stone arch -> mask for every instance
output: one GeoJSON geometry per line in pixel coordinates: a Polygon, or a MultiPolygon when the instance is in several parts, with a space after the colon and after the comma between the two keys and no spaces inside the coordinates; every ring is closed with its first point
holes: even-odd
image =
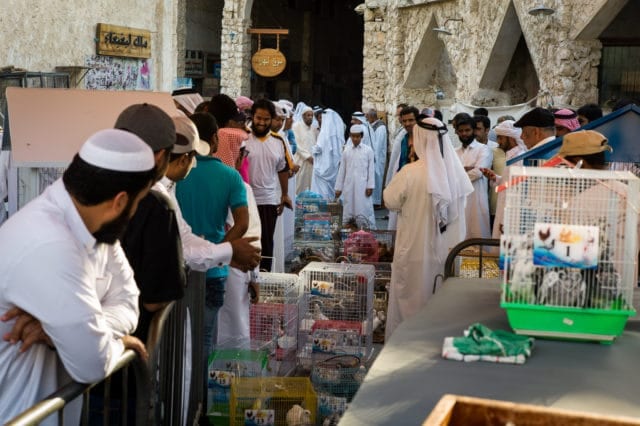
{"type": "Polygon", "coordinates": [[[618,15],[624,6],[628,4],[629,0],[610,0],[602,2],[598,8],[592,8],[593,12],[582,19],[585,19],[585,24],[581,27],[577,27],[572,33],[572,38],[583,40],[597,39],[600,35],[611,23],[618,15]]]}
{"type": "Polygon", "coordinates": [[[538,76],[525,39],[513,1],[511,1],[505,13],[479,84],[479,92],[496,93],[501,94],[500,98],[504,99],[509,98],[509,103],[517,103],[525,101],[536,95],[540,86],[538,76]],[[516,78],[519,74],[521,79],[516,78]]]}
{"type": "Polygon", "coordinates": [[[435,86],[444,91],[450,93],[455,93],[457,82],[455,70],[444,42],[440,37],[438,32],[432,30],[438,26],[435,16],[432,15],[429,25],[425,28],[420,45],[413,57],[405,79],[404,86],[407,89],[420,89],[429,88],[435,86]]]}

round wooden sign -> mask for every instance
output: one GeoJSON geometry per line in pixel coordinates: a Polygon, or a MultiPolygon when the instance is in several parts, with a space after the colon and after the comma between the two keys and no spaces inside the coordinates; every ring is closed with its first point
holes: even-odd
{"type": "Polygon", "coordinates": [[[286,59],[283,53],[279,50],[268,48],[257,50],[257,52],[252,56],[252,66],[254,71],[259,75],[265,77],[273,77],[279,75],[286,68],[286,59]]]}

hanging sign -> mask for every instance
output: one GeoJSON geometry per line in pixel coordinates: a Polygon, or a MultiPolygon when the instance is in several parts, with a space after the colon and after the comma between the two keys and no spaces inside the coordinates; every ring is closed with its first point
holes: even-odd
{"type": "Polygon", "coordinates": [[[289,30],[274,29],[276,30],[264,29],[251,29],[247,31],[251,34],[258,34],[258,50],[252,57],[252,67],[255,73],[263,77],[274,77],[282,73],[286,66],[286,58],[283,53],[279,50],[279,39],[280,35],[287,35],[289,30]],[[277,35],[277,44],[276,49],[261,47],[261,34],[277,35]]]}
{"type": "Polygon", "coordinates": [[[97,29],[96,50],[98,55],[139,58],[151,58],[151,34],[149,30],[131,28],[112,25],[101,23],[97,23],[97,29]]]}

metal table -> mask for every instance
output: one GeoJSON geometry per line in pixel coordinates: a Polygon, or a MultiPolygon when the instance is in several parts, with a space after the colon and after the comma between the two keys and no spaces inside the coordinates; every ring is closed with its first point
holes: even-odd
{"type": "Polygon", "coordinates": [[[473,323],[480,322],[493,329],[510,330],[505,312],[499,307],[500,283],[496,280],[449,278],[418,314],[399,327],[378,356],[339,425],[419,425],[424,421],[443,394],[448,393],[526,403],[612,415],[640,417],[640,373],[635,369],[640,355],[640,321],[632,318],[627,324],[624,334],[611,345],[593,343],[554,341],[537,339],[531,356],[524,365],[497,364],[486,362],[464,363],[441,358],[441,347],[445,336],[461,336],[463,330],[473,323]]]}

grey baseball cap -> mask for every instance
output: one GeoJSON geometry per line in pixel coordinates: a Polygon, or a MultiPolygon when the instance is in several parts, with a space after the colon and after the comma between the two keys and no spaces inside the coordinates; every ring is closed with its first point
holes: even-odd
{"type": "Polygon", "coordinates": [[[172,148],[176,141],[176,129],[171,117],[158,107],[147,103],[131,105],[121,112],[116,121],[114,127],[118,129],[126,130],[136,135],[149,145],[154,153],[164,149],[172,148]]]}

